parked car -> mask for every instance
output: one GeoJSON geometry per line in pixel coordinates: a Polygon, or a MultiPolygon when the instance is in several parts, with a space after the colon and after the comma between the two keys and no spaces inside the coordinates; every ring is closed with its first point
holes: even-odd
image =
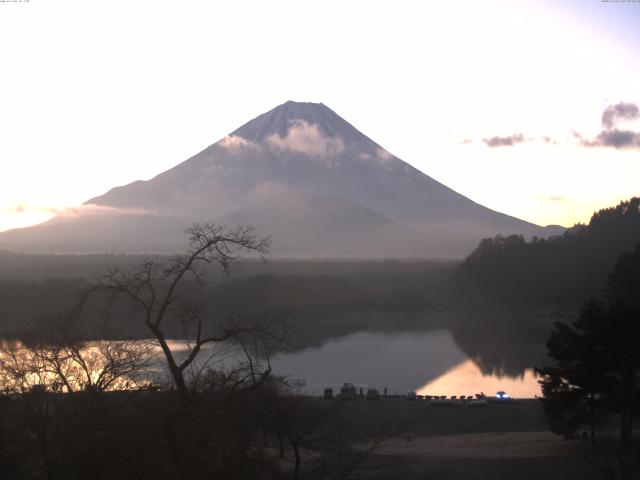
{"type": "Polygon", "coordinates": [[[366,393],[366,399],[369,400],[379,400],[380,396],[380,395],[377,389],[373,388],[369,388],[366,393]]]}
{"type": "Polygon", "coordinates": [[[407,400],[411,400],[413,401],[417,400],[417,395],[415,391],[411,391],[407,393],[406,398],[407,400]]]}
{"type": "Polygon", "coordinates": [[[514,401],[506,392],[502,391],[498,391],[495,396],[496,397],[488,397],[486,398],[488,402],[495,404],[510,404],[514,403],[514,401]]]}
{"type": "Polygon", "coordinates": [[[434,396],[430,401],[430,405],[436,407],[450,407],[454,405],[454,400],[450,399],[447,399],[446,396],[434,396]]]}
{"type": "Polygon", "coordinates": [[[357,390],[355,386],[353,384],[349,383],[344,383],[340,390],[340,398],[343,399],[348,400],[352,400],[356,398],[357,396],[357,390]]]}

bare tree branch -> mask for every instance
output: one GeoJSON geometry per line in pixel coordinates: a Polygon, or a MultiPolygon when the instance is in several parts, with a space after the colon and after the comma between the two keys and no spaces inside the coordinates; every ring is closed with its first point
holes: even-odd
{"type": "Polygon", "coordinates": [[[247,335],[259,335],[259,331],[226,324],[216,332],[204,334],[204,322],[197,308],[185,301],[184,284],[187,278],[192,278],[201,289],[204,285],[203,267],[210,264],[217,264],[225,274],[229,274],[241,252],[256,253],[262,255],[267,253],[270,242],[268,238],[258,237],[253,228],[239,226],[233,229],[212,224],[196,224],[186,231],[190,239],[190,249],[183,255],[177,255],[164,262],[158,257],[153,257],[138,265],[125,269],[115,268],[91,285],[83,297],[83,303],[96,294],[107,294],[111,306],[119,298],[126,299],[143,313],[143,322],[160,346],[176,388],[183,399],[188,399],[188,390],[184,372],[193,364],[204,347],[210,344],[239,341],[247,335]],[[178,360],[168,341],[167,335],[174,331],[177,325],[181,326],[187,341],[188,352],[182,360],[178,360]]]}

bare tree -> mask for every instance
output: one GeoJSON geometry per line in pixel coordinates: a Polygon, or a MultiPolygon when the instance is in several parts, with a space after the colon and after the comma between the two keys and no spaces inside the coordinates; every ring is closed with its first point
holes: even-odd
{"type": "Polygon", "coordinates": [[[56,381],[61,383],[67,392],[92,391],[96,392],[133,390],[148,386],[150,381],[142,377],[143,370],[150,366],[153,352],[152,346],[145,342],[108,340],[99,340],[88,342],[66,342],[61,345],[26,346],[38,358],[44,372],[56,381]]]}
{"type": "Polygon", "coordinates": [[[0,390],[5,394],[20,394],[30,392],[36,389],[42,389],[57,392],[61,391],[61,382],[47,374],[47,369],[42,360],[32,349],[26,348],[21,341],[2,341],[0,349],[0,390]]]}
{"type": "Polygon", "coordinates": [[[361,436],[349,424],[345,415],[343,402],[331,402],[303,395],[303,384],[299,382],[291,383],[282,378],[273,394],[265,398],[264,416],[268,430],[274,435],[282,467],[288,451],[292,456],[291,477],[295,480],[301,478],[311,478],[319,480],[331,479],[336,480],[350,478],[371,453],[380,446],[382,439],[375,436],[361,436]]]}
{"type": "Polygon", "coordinates": [[[29,435],[36,443],[43,469],[47,478],[51,478],[51,460],[49,438],[49,433],[52,420],[54,404],[53,399],[49,393],[61,390],[61,384],[48,377],[40,358],[27,349],[19,341],[3,341],[0,350],[0,389],[3,395],[11,395],[20,394],[23,401],[18,416],[20,422],[24,424],[29,435]]]}
{"type": "Polygon", "coordinates": [[[205,325],[199,303],[193,300],[194,290],[202,289],[205,283],[205,266],[215,263],[227,275],[237,261],[239,252],[267,253],[270,239],[258,237],[252,227],[239,227],[232,229],[211,224],[195,225],[186,231],[190,238],[190,247],[186,254],[173,256],[169,261],[156,257],[126,269],[120,268],[113,269],[89,288],[85,295],[85,301],[98,293],[106,293],[111,305],[119,299],[125,299],[132,303],[147,330],[157,342],[164,356],[173,382],[182,400],[189,399],[191,392],[188,383],[189,371],[195,366],[202,350],[209,345],[231,342],[249,336],[260,336],[264,334],[260,327],[253,324],[225,322],[212,329],[210,323],[205,325]],[[173,346],[167,336],[172,334],[178,334],[185,340],[180,351],[173,346]],[[195,288],[188,292],[185,287],[189,281],[195,281],[195,288]]]}
{"type": "Polygon", "coordinates": [[[39,334],[23,341],[4,341],[0,347],[0,390],[5,393],[21,394],[37,389],[52,393],[73,393],[83,391],[103,392],[112,391],[134,390],[148,385],[150,381],[142,376],[144,370],[152,364],[153,346],[147,342],[122,340],[84,340],[71,335],[68,323],[50,325],[50,335],[39,334]]]}
{"type": "Polygon", "coordinates": [[[66,330],[64,334],[57,330],[57,335],[49,337],[40,336],[24,341],[4,341],[0,347],[0,392],[14,397],[12,422],[18,426],[37,447],[43,472],[47,478],[53,478],[54,465],[60,458],[60,433],[73,428],[70,419],[85,424],[81,431],[93,431],[89,426],[100,416],[105,414],[105,409],[98,402],[103,399],[102,392],[136,390],[149,383],[136,377],[150,363],[152,348],[143,342],[123,341],[87,341],[73,340],[66,330]]]}

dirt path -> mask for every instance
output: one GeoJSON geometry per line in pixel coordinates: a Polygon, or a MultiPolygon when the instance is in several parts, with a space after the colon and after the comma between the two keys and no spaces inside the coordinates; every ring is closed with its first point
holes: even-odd
{"type": "Polygon", "coordinates": [[[405,437],[387,440],[375,453],[381,455],[432,457],[489,458],[514,458],[559,456],[575,454],[580,443],[576,441],[568,441],[548,431],[489,433],[449,435],[422,437],[413,437],[408,444],[405,437]]]}

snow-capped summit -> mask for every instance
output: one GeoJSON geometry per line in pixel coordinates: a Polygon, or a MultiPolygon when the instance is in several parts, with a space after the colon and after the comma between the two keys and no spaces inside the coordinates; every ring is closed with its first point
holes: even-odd
{"type": "Polygon", "coordinates": [[[443,185],[396,157],[359,131],[325,105],[289,101],[250,121],[196,155],[148,181],[138,181],[116,188],[87,202],[102,212],[99,221],[93,215],[54,220],[39,226],[0,234],[0,247],[31,251],[115,251],[138,252],[180,247],[175,230],[177,223],[186,226],[195,221],[232,220],[236,223],[259,223],[260,230],[273,236],[274,253],[282,255],[411,256],[460,256],[470,252],[482,237],[513,233],[543,236],[547,233],[543,228],[485,208],[443,185]],[[104,240],[86,238],[89,232],[83,232],[83,222],[110,223],[104,240]],[[285,205],[299,203],[302,197],[305,207],[304,216],[291,221],[300,223],[300,228],[283,228],[292,211],[285,205]],[[131,230],[150,228],[162,233],[164,221],[166,226],[164,247],[160,248],[156,239],[145,242],[144,232],[135,233],[131,230]],[[55,250],[47,242],[45,232],[58,239],[55,250]],[[145,221],[131,221],[131,215],[141,217],[145,221]]]}

